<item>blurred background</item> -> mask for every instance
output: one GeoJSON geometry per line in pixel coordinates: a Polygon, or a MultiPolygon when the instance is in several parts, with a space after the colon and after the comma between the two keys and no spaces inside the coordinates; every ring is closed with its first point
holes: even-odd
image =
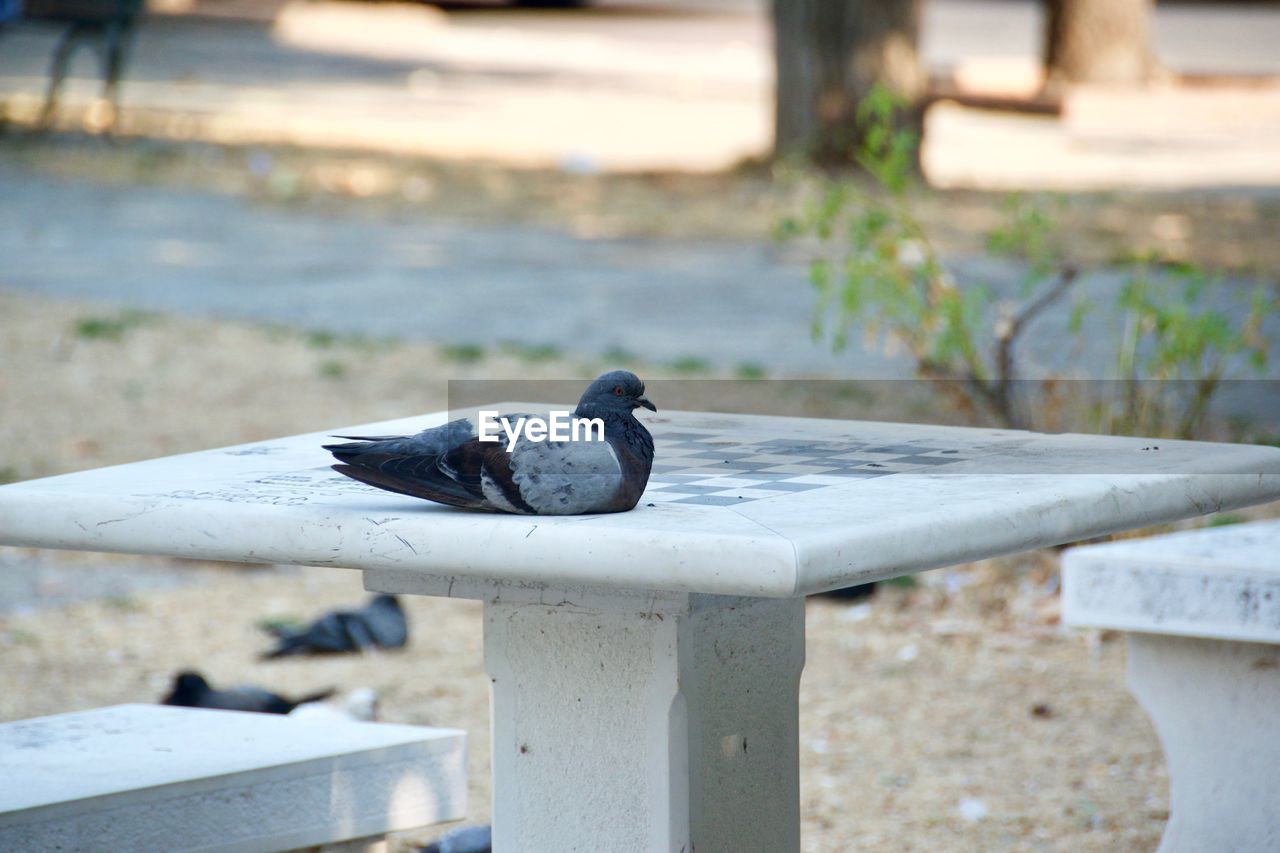
{"type": "MultiPolygon", "coordinates": [[[[422,3],[279,0],[0,0],[0,482],[442,409],[452,379],[582,378],[623,365],[650,379],[734,379],[718,397],[704,383],[665,383],[661,406],[1269,442],[1280,441],[1276,340],[1280,320],[1280,2],[1122,0],[741,0],[422,3]]],[[[1150,725],[1123,690],[1121,644],[1057,626],[1057,556],[1048,552],[925,574],[862,603],[813,602],[803,702],[805,843],[811,849],[1153,849],[1168,809],[1164,763],[1150,725]]],[[[408,650],[369,661],[255,662],[254,621],[299,618],[361,597],[355,573],[0,549],[0,665],[15,686],[0,701],[4,720],[160,696],[182,666],[301,693],[325,683],[376,688],[387,720],[465,726],[472,734],[473,816],[487,816],[487,739],[478,614],[469,602],[406,601],[414,632],[408,650]]],[[[1211,518],[1215,524],[1277,514],[1274,506],[1211,518]]]]}

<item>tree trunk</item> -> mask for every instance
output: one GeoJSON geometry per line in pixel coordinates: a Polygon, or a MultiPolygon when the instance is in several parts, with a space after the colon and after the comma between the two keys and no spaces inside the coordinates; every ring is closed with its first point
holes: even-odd
{"type": "Polygon", "coordinates": [[[1150,20],[1155,0],[1045,0],[1044,61],[1049,85],[1082,83],[1087,84],[1136,85],[1148,82],[1157,68],[1150,49],[1150,20]]]}
{"type": "Polygon", "coordinates": [[[857,107],[877,83],[885,86],[915,106],[904,118],[917,133],[921,127],[920,103],[927,82],[917,51],[921,0],[772,0],[776,67],[775,155],[797,154],[825,162],[852,162],[862,139],[856,120],[857,107]]]}

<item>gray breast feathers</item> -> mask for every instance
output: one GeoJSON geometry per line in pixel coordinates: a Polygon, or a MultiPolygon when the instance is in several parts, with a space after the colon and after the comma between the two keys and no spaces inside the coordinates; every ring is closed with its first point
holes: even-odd
{"type": "Polygon", "coordinates": [[[512,477],[526,503],[540,514],[574,514],[605,510],[621,485],[622,470],[615,452],[608,442],[603,440],[557,441],[530,441],[522,437],[516,444],[511,454],[512,477]]]}

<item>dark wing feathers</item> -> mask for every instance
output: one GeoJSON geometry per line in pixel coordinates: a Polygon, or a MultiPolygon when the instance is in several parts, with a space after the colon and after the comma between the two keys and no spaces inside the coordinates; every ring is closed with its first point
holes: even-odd
{"type": "MultiPolygon", "coordinates": [[[[288,629],[276,629],[277,643],[275,647],[262,655],[262,660],[292,655],[359,652],[369,649],[388,649],[404,647],[408,639],[408,625],[403,611],[395,596],[382,595],[360,608],[348,610],[334,610],[323,614],[304,627],[288,629]]],[[[299,702],[315,701],[309,697],[299,702]]]]}
{"type": "Polygon", "coordinates": [[[324,445],[342,464],[332,466],[336,471],[371,486],[406,495],[471,509],[487,509],[478,473],[473,480],[455,477],[451,471],[441,466],[442,458],[472,437],[473,430],[468,419],[458,419],[440,427],[432,428],[411,436],[378,436],[374,437],[334,436],[349,439],[348,443],[324,445]]]}
{"type": "Polygon", "coordinates": [[[476,438],[468,420],[461,419],[411,436],[379,436],[375,437],[335,436],[350,440],[345,443],[324,445],[341,463],[331,466],[338,472],[368,485],[397,493],[470,509],[535,512],[522,498],[512,475],[509,456],[501,442],[483,442],[476,438]],[[491,492],[486,496],[486,484],[491,492]]]}
{"type": "Polygon", "coordinates": [[[453,471],[453,475],[470,488],[477,488],[483,496],[486,481],[491,488],[496,488],[506,502],[521,512],[532,514],[536,512],[524,499],[513,475],[510,456],[500,443],[479,441],[475,439],[456,448],[444,457],[443,464],[453,471]]]}
{"type": "Polygon", "coordinates": [[[438,463],[443,472],[453,480],[483,497],[482,479],[486,458],[486,450],[497,446],[475,439],[456,446],[441,456],[438,463]]]}
{"type": "Polygon", "coordinates": [[[422,482],[406,482],[387,475],[377,470],[351,465],[338,464],[332,466],[334,470],[368,485],[405,495],[430,500],[457,507],[476,509],[488,508],[483,499],[466,492],[458,483],[451,483],[447,489],[435,488],[430,484],[422,482]]]}

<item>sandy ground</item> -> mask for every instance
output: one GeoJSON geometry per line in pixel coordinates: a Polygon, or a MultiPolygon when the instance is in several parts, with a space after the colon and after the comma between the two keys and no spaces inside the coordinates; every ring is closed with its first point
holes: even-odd
{"type": "MultiPolygon", "coordinates": [[[[1123,687],[1124,650],[1121,638],[1064,632],[1058,625],[1055,555],[1040,553],[924,574],[913,588],[884,588],[871,604],[858,607],[815,598],[808,607],[808,660],[801,688],[802,780],[805,850],[1153,850],[1167,815],[1167,775],[1154,730],[1123,687]]],[[[487,683],[482,668],[479,605],[466,601],[414,599],[407,603],[413,634],[410,648],[400,653],[321,660],[255,661],[266,640],[254,626],[264,618],[303,617],[363,598],[358,574],[347,570],[180,563],[162,559],[0,548],[0,576],[29,578],[29,587],[0,619],[0,651],[6,687],[0,694],[0,717],[6,720],[160,697],[176,669],[197,665],[219,683],[252,682],[295,693],[326,686],[376,688],[387,721],[466,727],[471,737],[471,821],[488,819],[487,683]],[[65,601],[77,586],[97,598],[52,607],[41,600],[65,601]],[[102,577],[132,576],[137,582],[103,587],[102,577]]],[[[85,320],[120,320],[90,306],[36,300],[0,292],[0,440],[4,477],[11,480],[418,411],[442,404],[443,384],[426,377],[530,372],[561,376],[587,375],[599,366],[493,355],[480,364],[459,365],[431,346],[320,341],[277,329],[152,317],[124,321],[118,338],[86,330],[85,320]]],[[[398,839],[403,846],[435,835],[428,830],[398,839]]]]}

